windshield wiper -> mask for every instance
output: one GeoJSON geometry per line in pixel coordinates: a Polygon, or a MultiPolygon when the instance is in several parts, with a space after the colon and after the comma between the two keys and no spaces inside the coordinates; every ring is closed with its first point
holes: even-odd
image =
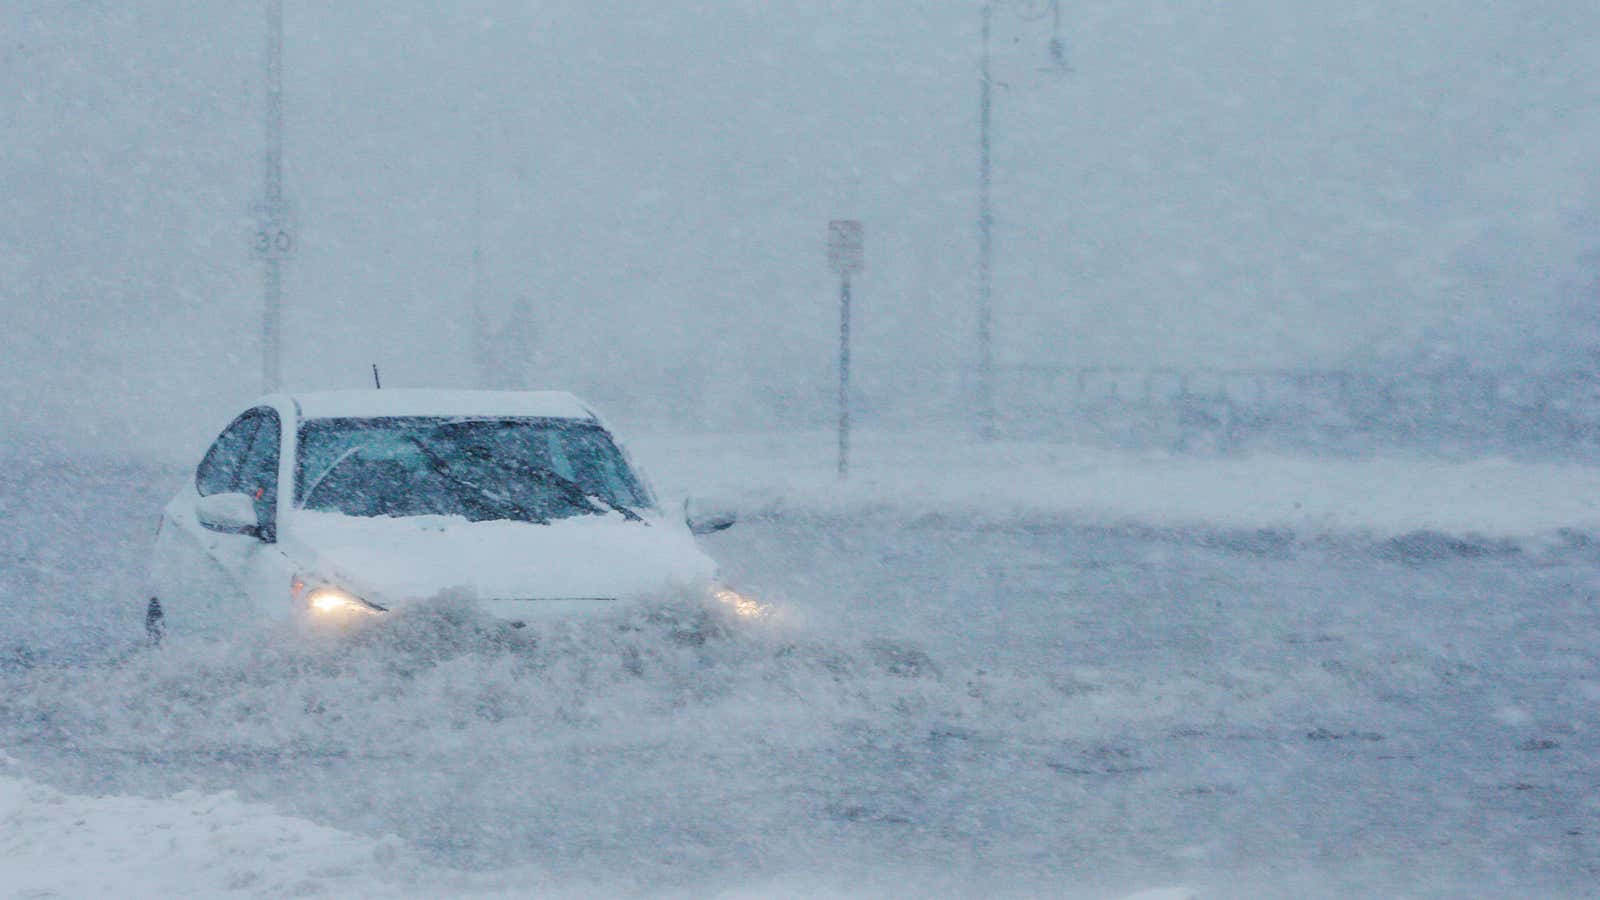
{"type": "Polygon", "coordinates": [[[588,489],[576,481],[549,470],[535,469],[546,474],[558,483],[589,500],[596,500],[622,515],[626,520],[644,523],[644,518],[636,511],[611,499],[600,491],[588,489]]]}
{"type": "Polygon", "coordinates": [[[448,483],[459,488],[465,488],[477,496],[471,496],[457,492],[457,496],[465,503],[492,512],[497,519],[521,519],[540,524],[549,524],[549,519],[513,501],[504,495],[491,491],[484,486],[455,474],[449,462],[421,438],[408,434],[407,439],[417,446],[427,459],[435,472],[448,483]]]}
{"type": "Polygon", "coordinates": [[[497,458],[491,455],[484,458],[489,463],[514,474],[531,477],[552,483],[566,494],[569,501],[575,506],[595,512],[601,511],[594,506],[595,501],[620,514],[627,520],[649,524],[638,512],[613,500],[601,492],[587,488],[580,483],[545,467],[531,465],[521,460],[497,458]]]}

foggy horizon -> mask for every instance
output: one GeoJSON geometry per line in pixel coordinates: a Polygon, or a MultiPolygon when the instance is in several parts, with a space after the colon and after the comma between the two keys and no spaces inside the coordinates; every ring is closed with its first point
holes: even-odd
{"type": "MultiPolygon", "coordinates": [[[[377,362],[389,386],[468,387],[481,381],[474,359],[474,234],[481,234],[484,315],[499,323],[519,301],[529,308],[528,386],[575,390],[623,419],[698,427],[826,427],[831,415],[837,308],[822,243],[830,217],[865,221],[868,270],[856,280],[856,362],[862,391],[957,377],[974,363],[979,18],[975,3],[807,4],[803,8],[735,0],[661,8],[620,2],[391,4],[380,14],[286,4],[286,187],[299,243],[285,276],[285,385],[292,390],[366,386],[377,362]]],[[[1458,3],[1081,4],[1062,7],[1069,73],[1050,71],[1048,24],[1003,7],[995,17],[996,358],[1000,365],[1552,369],[1587,365],[1594,344],[1600,180],[1588,157],[1600,130],[1600,11],[1572,2],[1458,3]]],[[[248,251],[252,207],[261,202],[264,25],[259,4],[22,4],[0,55],[7,137],[0,172],[11,213],[0,226],[4,419],[21,434],[97,445],[189,450],[259,390],[260,264],[248,251]]]]}

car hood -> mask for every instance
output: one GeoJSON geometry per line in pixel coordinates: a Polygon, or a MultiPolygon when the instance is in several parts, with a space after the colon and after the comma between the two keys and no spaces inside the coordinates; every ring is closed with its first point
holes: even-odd
{"type": "MultiPolygon", "coordinates": [[[[715,564],[698,548],[687,529],[656,517],[637,523],[615,514],[573,517],[545,524],[505,521],[470,522],[456,517],[364,518],[297,510],[285,550],[312,576],[341,582],[340,587],[377,594],[376,602],[394,604],[434,597],[447,592],[463,592],[492,607],[537,601],[552,606],[584,601],[633,599],[706,585],[715,575],[715,564]]],[[[514,615],[514,608],[493,610],[514,615]]]]}

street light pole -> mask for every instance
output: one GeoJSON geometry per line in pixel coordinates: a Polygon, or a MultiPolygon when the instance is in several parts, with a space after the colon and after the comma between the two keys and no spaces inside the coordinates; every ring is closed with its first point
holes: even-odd
{"type": "MultiPolygon", "coordinates": [[[[980,11],[981,41],[979,135],[979,189],[977,291],[977,340],[978,344],[976,406],[977,432],[981,440],[991,441],[996,435],[996,393],[993,339],[993,294],[994,246],[992,122],[994,93],[992,39],[994,14],[997,0],[982,0],[980,11]]],[[[1048,48],[1058,71],[1071,72],[1066,60],[1065,45],[1060,36],[1060,0],[1043,0],[1052,19],[1052,37],[1048,48]]],[[[1037,14],[1021,13],[1023,18],[1033,20],[1042,16],[1043,7],[1040,3],[1037,14]]]]}
{"type": "Polygon", "coordinates": [[[978,239],[979,243],[977,317],[978,343],[977,428],[980,439],[987,441],[994,438],[994,383],[992,337],[993,221],[992,206],[992,49],[993,0],[983,0],[981,10],[980,123],[980,162],[978,239]]]}

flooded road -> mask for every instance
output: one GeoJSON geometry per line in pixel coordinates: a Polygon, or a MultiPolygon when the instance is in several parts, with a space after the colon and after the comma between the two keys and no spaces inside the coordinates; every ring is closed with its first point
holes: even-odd
{"type": "Polygon", "coordinates": [[[604,890],[712,890],[825,871],[835,883],[1030,894],[1070,885],[1094,894],[1176,882],[1228,892],[1580,895],[1600,874],[1600,608],[1595,601],[1600,550],[1576,534],[1524,546],[1429,534],[1332,538],[1283,533],[1093,527],[1060,518],[997,522],[944,516],[764,516],[706,540],[732,584],[774,605],[778,614],[752,628],[688,639],[667,607],[507,633],[466,609],[423,610],[362,641],[311,646],[287,634],[140,649],[138,597],[126,589],[170,474],[41,468],[4,482],[6,662],[0,668],[0,742],[34,778],[74,792],[163,793],[227,789],[345,831],[395,834],[434,860],[471,870],[531,869],[558,884],[591,883],[604,890]]]}

